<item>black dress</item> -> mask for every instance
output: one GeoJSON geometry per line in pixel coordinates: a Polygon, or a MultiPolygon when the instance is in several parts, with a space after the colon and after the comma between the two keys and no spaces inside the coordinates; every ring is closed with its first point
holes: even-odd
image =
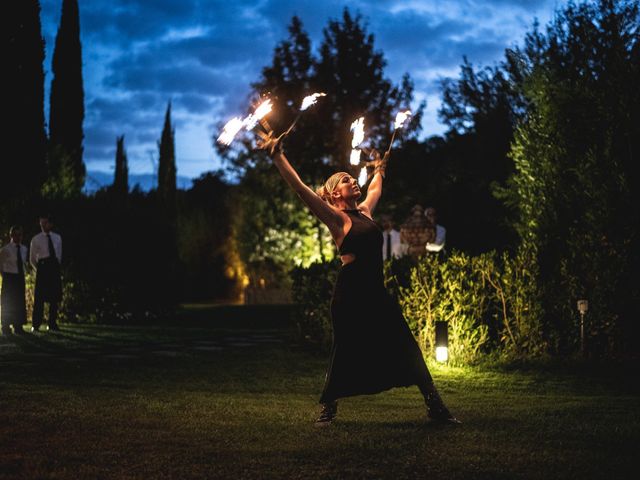
{"type": "Polygon", "coordinates": [[[382,231],[378,225],[358,210],[344,210],[352,221],[352,226],[344,239],[340,249],[340,255],[353,254],[356,260],[341,267],[336,283],[331,304],[331,313],[333,329],[333,344],[324,389],[319,403],[327,403],[343,397],[377,393],[398,386],[424,385],[432,380],[417,343],[407,324],[397,303],[386,291],[383,280],[382,231]]]}

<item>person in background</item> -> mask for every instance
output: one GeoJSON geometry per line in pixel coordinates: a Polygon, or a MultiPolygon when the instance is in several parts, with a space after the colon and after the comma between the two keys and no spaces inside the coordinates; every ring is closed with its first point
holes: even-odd
{"type": "Polygon", "coordinates": [[[2,335],[12,335],[11,326],[13,327],[13,333],[20,335],[25,333],[22,326],[26,323],[25,280],[25,267],[27,263],[27,247],[21,244],[23,233],[22,228],[18,226],[12,226],[9,233],[11,241],[0,250],[0,272],[2,276],[2,289],[0,293],[1,327],[2,335]]]}
{"type": "Polygon", "coordinates": [[[445,254],[446,231],[445,227],[437,224],[437,210],[433,207],[429,207],[425,209],[425,215],[431,227],[435,229],[435,241],[426,243],[426,250],[430,253],[440,253],[445,254]]]}
{"type": "Polygon", "coordinates": [[[381,216],[381,225],[383,229],[383,246],[382,248],[383,260],[387,260],[391,258],[398,258],[402,256],[406,253],[406,245],[401,242],[400,232],[394,229],[394,225],[391,216],[386,214],[381,216]]]}
{"type": "Polygon", "coordinates": [[[48,327],[51,332],[59,330],[57,322],[58,304],[62,297],[61,267],[62,251],[62,240],[60,235],[52,231],[53,225],[49,215],[44,215],[39,218],[39,223],[42,231],[33,237],[30,246],[30,262],[36,270],[36,275],[32,321],[32,332],[38,331],[43,321],[44,309],[44,302],[49,303],[48,327]]]}

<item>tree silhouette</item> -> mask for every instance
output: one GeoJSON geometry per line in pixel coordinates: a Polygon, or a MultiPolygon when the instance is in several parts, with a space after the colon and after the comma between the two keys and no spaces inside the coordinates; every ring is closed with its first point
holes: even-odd
{"type": "Polygon", "coordinates": [[[171,102],[169,101],[165,115],[165,119],[160,141],[158,142],[159,154],[158,177],[158,193],[161,200],[164,204],[172,210],[175,208],[176,188],[176,165],[175,154],[174,131],[171,121],[171,102]]]}
{"type": "Polygon", "coordinates": [[[39,0],[24,0],[17,2],[9,2],[3,6],[6,17],[4,34],[7,42],[4,76],[4,82],[6,90],[4,115],[8,122],[8,131],[4,138],[6,152],[1,161],[2,175],[0,175],[0,203],[4,206],[18,202],[21,198],[30,198],[39,190],[45,175],[46,138],[44,116],[44,74],[43,70],[44,52],[44,41],[41,34],[40,5],[39,0]]]}
{"type": "Polygon", "coordinates": [[[115,162],[115,166],[114,179],[112,187],[112,191],[119,197],[126,197],[129,190],[128,183],[128,162],[126,152],[124,148],[124,135],[117,137],[117,144],[115,162]]]}
{"type": "Polygon", "coordinates": [[[68,181],[76,194],[80,192],[84,184],[86,171],[83,161],[83,146],[84,94],[82,72],[82,60],[80,36],[79,13],[77,0],[63,0],[61,20],[56,38],[52,64],[53,78],[51,83],[49,132],[50,136],[49,175],[53,177],[62,174],[72,176],[68,181]]]}

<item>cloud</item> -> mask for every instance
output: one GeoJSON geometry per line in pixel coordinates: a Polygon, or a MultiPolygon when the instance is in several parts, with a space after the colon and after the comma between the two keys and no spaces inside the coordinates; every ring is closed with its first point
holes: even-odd
{"type": "MultiPolygon", "coordinates": [[[[476,65],[489,65],[501,59],[504,49],[520,41],[536,15],[545,24],[557,0],[454,0],[443,2],[432,0],[353,0],[348,3],[336,0],[93,0],[80,3],[86,103],[85,136],[85,160],[89,167],[109,168],[115,154],[115,136],[125,134],[132,171],[152,171],[151,157],[157,154],[156,142],[160,135],[167,101],[172,100],[178,161],[189,174],[199,175],[198,168],[217,169],[211,144],[212,126],[245,111],[251,83],[258,80],[262,68],[270,63],[275,45],[287,37],[287,27],[293,15],[299,15],[315,49],[322,43],[322,30],[330,19],[340,19],[346,5],[353,14],[362,13],[369,32],[374,34],[376,48],[384,53],[388,63],[386,73],[394,81],[399,81],[403,73],[409,72],[415,81],[417,98],[429,100],[424,124],[431,134],[438,130],[436,113],[438,107],[439,77],[457,75],[464,54],[476,65]]],[[[47,47],[46,71],[50,71],[51,54],[60,14],[62,0],[41,0],[43,32],[47,47]]]]}

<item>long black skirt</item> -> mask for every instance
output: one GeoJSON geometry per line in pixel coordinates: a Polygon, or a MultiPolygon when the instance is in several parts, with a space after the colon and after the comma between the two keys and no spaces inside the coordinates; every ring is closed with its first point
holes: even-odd
{"type": "Polygon", "coordinates": [[[383,285],[381,276],[362,268],[357,261],[342,267],[337,279],[331,305],[331,313],[333,329],[333,344],[325,384],[320,403],[324,403],[344,397],[377,393],[396,387],[406,387],[432,381],[418,344],[409,328],[395,299],[389,295],[383,285]]]}
{"type": "Polygon", "coordinates": [[[49,257],[38,261],[36,273],[34,296],[35,302],[59,302],[62,298],[62,289],[61,270],[59,262],[55,258],[49,257]]]}

